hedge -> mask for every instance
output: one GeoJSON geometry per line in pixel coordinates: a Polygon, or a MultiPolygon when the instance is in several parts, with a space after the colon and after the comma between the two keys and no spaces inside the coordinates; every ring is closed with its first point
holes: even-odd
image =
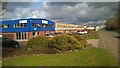
{"type": "Polygon", "coordinates": [[[79,42],[78,40],[73,37],[66,34],[61,34],[63,35],[59,35],[55,36],[52,40],[51,38],[51,41],[50,41],[48,46],[51,48],[53,48],[58,51],[61,52],[72,50],[81,49],[82,47],[79,42]]]}
{"type": "Polygon", "coordinates": [[[85,38],[85,37],[78,35],[73,35],[79,42],[80,44],[83,48],[88,46],[87,42],[85,38]]]}
{"type": "Polygon", "coordinates": [[[31,50],[38,50],[46,52],[47,52],[51,53],[48,51],[52,50],[50,51],[56,53],[59,52],[71,51],[78,50],[82,49],[88,45],[87,42],[84,37],[82,37],[79,35],[75,35],[71,36],[66,34],[62,34],[58,35],[54,36],[56,37],[51,38],[43,36],[40,36],[34,37],[30,40],[27,42],[27,48],[31,50]]]}
{"type": "Polygon", "coordinates": [[[33,50],[45,49],[49,47],[48,46],[49,38],[44,36],[36,36],[38,37],[33,37],[32,39],[27,42],[27,48],[29,48],[33,50]]]}

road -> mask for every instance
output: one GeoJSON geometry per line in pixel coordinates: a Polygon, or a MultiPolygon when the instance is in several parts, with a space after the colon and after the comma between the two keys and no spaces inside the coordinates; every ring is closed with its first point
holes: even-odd
{"type": "MultiPolygon", "coordinates": [[[[99,32],[99,37],[101,38],[99,39],[99,44],[98,44],[98,47],[101,47],[101,48],[107,48],[110,52],[112,54],[113,57],[116,57],[118,59],[118,53],[120,53],[120,51],[118,52],[118,47],[119,45],[118,45],[119,38],[116,38],[118,36],[118,33],[112,31],[106,31],[106,30],[103,30],[99,32]]],[[[120,55],[119,56],[120,56],[120,55]]],[[[120,57],[119,57],[120,58],[120,57]]]]}

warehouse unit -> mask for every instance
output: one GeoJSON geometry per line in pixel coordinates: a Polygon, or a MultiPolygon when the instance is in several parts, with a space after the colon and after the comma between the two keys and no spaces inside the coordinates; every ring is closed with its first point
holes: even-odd
{"type": "Polygon", "coordinates": [[[92,26],[83,26],[71,24],[66,24],[59,22],[55,22],[55,32],[58,33],[73,33],[87,31],[94,31],[95,28],[92,26]]]}
{"type": "Polygon", "coordinates": [[[69,24],[65,24],[57,22],[55,22],[55,32],[57,33],[61,32],[59,33],[72,33],[76,31],[77,31],[77,26],[79,25],[69,24]]]}
{"type": "Polygon", "coordinates": [[[2,35],[2,37],[5,37],[13,39],[19,41],[26,41],[32,38],[32,37],[41,35],[42,37],[44,35],[46,31],[55,31],[55,23],[52,21],[46,19],[34,18],[30,18],[28,19],[23,19],[13,20],[1,21],[0,24],[0,32],[2,35]]]}

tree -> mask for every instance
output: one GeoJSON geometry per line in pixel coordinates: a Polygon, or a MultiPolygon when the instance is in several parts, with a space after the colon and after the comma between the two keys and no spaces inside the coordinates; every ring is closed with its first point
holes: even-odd
{"type": "Polygon", "coordinates": [[[4,2],[0,1],[0,8],[3,8],[1,9],[0,10],[0,15],[1,17],[4,13],[6,8],[7,2],[4,2]]]}
{"type": "Polygon", "coordinates": [[[106,21],[106,29],[111,30],[119,30],[120,28],[120,24],[119,17],[120,13],[116,13],[115,15],[110,18],[106,21]]]}

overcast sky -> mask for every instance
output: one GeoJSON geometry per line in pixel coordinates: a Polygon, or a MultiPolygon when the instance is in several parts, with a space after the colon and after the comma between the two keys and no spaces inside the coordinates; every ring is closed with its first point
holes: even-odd
{"type": "Polygon", "coordinates": [[[115,14],[116,11],[117,13],[117,9],[118,7],[117,2],[9,2],[7,5],[7,7],[5,13],[3,17],[3,19],[12,19],[29,18],[46,18],[46,19],[58,21],[64,23],[71,23],[79,25],[92,24],[102,24],[104,20],[108,19],[110,17],[115,14]]]}

